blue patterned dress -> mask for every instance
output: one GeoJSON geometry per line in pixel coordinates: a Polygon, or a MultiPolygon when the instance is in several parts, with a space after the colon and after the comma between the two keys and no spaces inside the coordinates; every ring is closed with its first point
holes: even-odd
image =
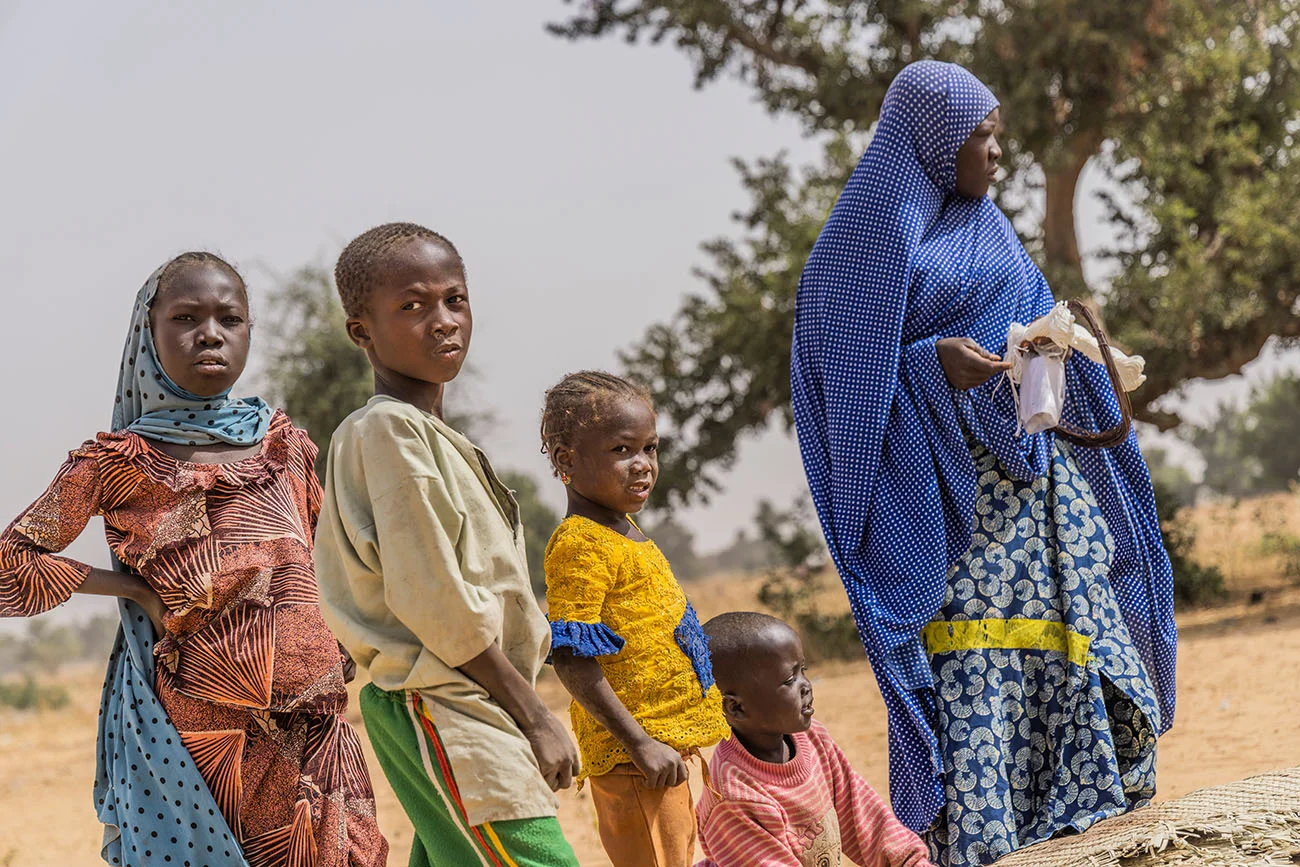
{"type": "Polygon", "coordinates": [[[1114,544],[1098,505],[1067,444],[1058,441],[1048,474],[1029,483],[1012,480],[987,448],[972,446],[978,478],[972,548],[950,571],[942,610],[922,633],[935,675],[939,738],[947,802],[926,838],[936,864],[945,867],[988,864],[1006,854],[1069,829],[1080,832],[1097,821],[1143,805],[1154,795],[1156,742],[1160,713],[1151,681],[1133,645],[1108,578],[1114,544]]]}

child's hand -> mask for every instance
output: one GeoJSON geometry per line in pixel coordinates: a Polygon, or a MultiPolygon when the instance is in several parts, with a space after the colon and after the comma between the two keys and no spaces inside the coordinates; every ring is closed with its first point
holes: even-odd
{"type": "Polygon", "coordinates": [[[522,731],[529,742],[543,777],[552,791],[570,787],[580,767],[577,749],[572,740],[557,719],[547,711],[542,715],[537,724],[522,731]]]}
{"type": "Polygon", "coordinates": [[[345,684],[350,683],[355,679],[357,666],[347,649],[339,642],[338,647],[342,660],[343,672],[343,679],[345,684]]]}
{"type": "Polygon", "coordinates": [[[168,609],[157,592],[141,580],[142,588],[139,592],[136,601],[144,610],[150,619],[154,628],[156,637],[160,639],[164,636],[163,624],[164,616],[168,613],[168,609]]]}
{"type": "Polygon", "coordinates": [[[688,772],[684,762],[677,750],[661,742],[647,738],[642,744],[629,751],[633,762],[646,778],[646,787],[651,788],[675,787],[688,779],[688,772]]]}

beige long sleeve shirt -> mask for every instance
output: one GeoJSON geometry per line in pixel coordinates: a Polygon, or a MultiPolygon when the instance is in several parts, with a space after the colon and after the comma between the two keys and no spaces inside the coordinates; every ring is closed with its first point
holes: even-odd
{"type": "Polygon", "coordinates": [[[322,610],[331,629],[377,686],[387,690],[418,690],[442,738],[471,824],[556,815],[556,801],[540,774],[530,746],[514,722],[482,687],[457,669],[495,643],[528,683],[533,684],[550,648],[550,630],[531,590],[517,505],[479,448],[437,418],[393,397],[375,396],[340,425],[331,441],[315,555],[322,610]]]}

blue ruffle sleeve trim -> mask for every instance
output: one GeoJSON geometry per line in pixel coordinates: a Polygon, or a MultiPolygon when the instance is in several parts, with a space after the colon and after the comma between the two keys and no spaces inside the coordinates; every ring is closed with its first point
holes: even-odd
{"type": "Polygon", "coordinates": [[[682,618],[674,632],[676,643],[689,659],[701,686],[702,696],[715,683],[707,637],[692,605],[688,602],[682,618]]]}
{"type": "Polygon", "coordinates": [[[617,654],[622,650],[626,642],[623,638],[603,624],[559,620],[551,622],[552,642],[552,649],[564,647],[570,648],[576,656],[589,658],[617,654]]]}

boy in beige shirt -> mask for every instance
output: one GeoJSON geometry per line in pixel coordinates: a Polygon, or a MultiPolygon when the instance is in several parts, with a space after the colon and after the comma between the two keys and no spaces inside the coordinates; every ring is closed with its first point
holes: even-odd
{"type": "Polygon", "coordinates": [[[416,829],[410,865],[578,865],[556,819],[555,789],[567,787],[578,768],[574,744],[532,688],[550,647],[550,629],[531,592],[517,505],[481,451],[442,420],[442,390],[462,367],[473,328],[462,260],[452,244],[437,233],[413,224],[387,224],[360,235],[341,254],[335,273],[351,339],[366,352],[375,374],[375,396],[336,429],[329,450],[324,503],[316,539],[316,567],[326,619],[338,638],[372,678],[361,694],[362,716],[381,766],[416,829]]]}

